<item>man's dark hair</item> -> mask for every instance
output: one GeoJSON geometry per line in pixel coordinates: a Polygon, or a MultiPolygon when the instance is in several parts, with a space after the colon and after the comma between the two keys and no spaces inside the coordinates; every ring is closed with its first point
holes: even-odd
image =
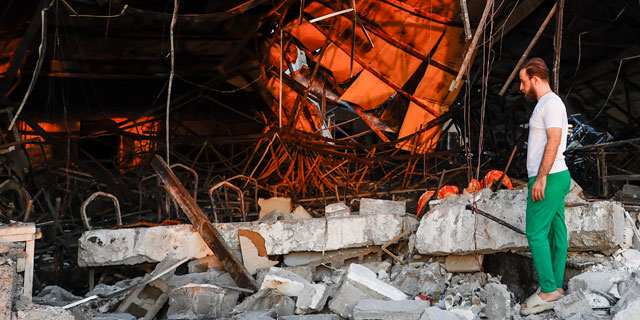
{"type": "Polygon", "coordinates": [[[543,80],[549,82],[549,70],[546,64],[541,58],[536,57],[527,60],[524,64],[521,70],[524,69],[529,78],[536,76],[543,80]]]}

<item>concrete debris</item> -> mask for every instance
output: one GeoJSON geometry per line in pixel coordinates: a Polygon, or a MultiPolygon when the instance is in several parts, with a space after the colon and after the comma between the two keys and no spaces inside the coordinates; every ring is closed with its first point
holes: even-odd
{"type": "Polygon", "coordinates": [[[296,297],[300,295],[304,289],[304,287],[310,283],[296,274],[281,268],[271,267],[262,282],[260,289],[261,290],[269,288],[275,289],[284,294],[291,297],[296,297]]]}
{"type": "Polygon", "coordinates": [[[333,203],[326,206],[325,207],[325,217],[328,218],[345,217],[350,215],[350,209],[346,204],[339,202],[341,203],[333,203]]]}
{"type": "Polygon", "coordinates": [[[334,314],[312,314],[308,315],[301,315],[287,316],[281,317],[278,319],[285,320],[339,320],[343,319],[338,315],[334,314]]]}
{"type": "Polygon", "coordinates": [[[329,309],[343,317],[351,318],[353,309],[358,302],[365,299],[394,300],[405,300],[408,298],[403,292],[392,286],[377,279],[377,275],[367,268],[358,264],[351,264],[338,289],[329,304],[329,309]]]}
{"type": "Polygon", "coordinates": [[[239,296],[239,292],[209,284],[189,284],[172,290],[169,294],[169,308],[167,312],[167,317],[171,319],[206,319],[219,318],[224,315],[230,314],[237,302],[239,296]]]}
{"type": "Polygon", "coordinates": [[[170,289],[166,282],[161,279],[158,279],[143,286],[140,286],[131,291],[124,301],[118,306],[117,312],[125,313],[129,313],[137,317],[145,320],[154,318],[159,311],[165,304],[169,298],[169,293],[170,289]]]}
{"type": "Polygon", "coordinates": [[[360,201],[360,208],[359,213],[360,215],[379,214],[385,214],[406,215],[406,202],[402,201],[385,200],[381,199],[361,198],[360,201]]]}
{"type": "Polygon", "coordinates": [[[205,272],[213,268],[224,270],[223,266],[219,259],[214,255],[211,255],[197,259],[188,262],[188,267],[189,273],[205,272]]]}
{"type": "Polygon", "coordinates": [[[292,211],[292,216],[296,219],[300,219],[304,220],[309,219],[313,219],[313,217],[305,208],[301,206],[297,206],[293,212],[292,211]]]}
{"type": "Polygon", "coordinates": [[[165,279],[169,286],[175,288],[182,287],[188,284],[209,284],[219,286],[236,286],[236,284],[229,273],[218,269],[211,269],[206,272],[188,274],[180,275],[171,275],[165,279]]]}
{"type": "Polygon", "coordinates": [[[628,305],[614,316],[613,320],[632,320],[637,319],[640,314],[640,300],[636,300],[628,305]]]}
{"type": "Polygon", "coordinates": [[[624,281],[628,276],[626,272],[612,271],[587,271],[570,279],[568,283],[568,288],[569,292],[575,292],[583,290],[588,291],[598,290],[604,292],[609,292],[613,286],[617,285],[617,283],[624,281]]]}
{"type": "Polygon", "coordinates": [[[272,212],[276,210],[281,212],[287,214],[291,213],[292,205],[291,198],[281,197],[271,197],[273,198],[265,199],[261,198],[258,200],[258,204],[260,207],[259,219],[262,220],[265,215],[272,212]]]}
{"type": "Polygon", "coordinates": [[[446,311],[434,306],[425,309],[419,320],[463,320],[463,318],[455,313],[450,311],[446,311]]]}
{"type": "Polygon", "coordinates": [[[406,300],[400,301],[390,301],[365,299],[357,303],[353,310],[353,318],[357,320],[418,320],[426,308],[430,306],[430,303],[426,301],[406,300]]]}
{"type": "MultiPolygon", "coordinates": [[[[232,250],[239,251],[238,229],[250,230],[259,233],[265,240],[265,247],[268,255],[279,255],[299,251],[312,251],[319,252],[384,244],[402,232],[403,218],[386,213],[377,215],[351,216],[326,220],[321,218],[302,220],[283,221],[279,220],[272,223],[265,223],[260,221],[216,224],[216,228],[220,231],[232,250]]],[[[178,260],[185,258],[200,258],[213,254],[196,231],[189,225],[176,225],[145,228],[137,228],[109,230],[105,229],[86,231],[79,240],[78,263],[81,267],[94,266],[121,265],[136,264],[146,262],[159,262],[168,256],[172,256],[178,260]]]]}
{"type": "Polygon", "coordinates": [[[592,309],[600,309],[607,308],[611,307],[611,304],[608,298],[601,294],[597,293],[589,292],[590,293],[585,293],[585,297],[587,298],[588,302],[592,309]]]}
{"type": "Polygon", "coordinates": [[[363,248],[354,248],[322,252],[295,252],[285,255],[284,260],[284,264],[288,266],[299,267],[306,267],[312,272],[314,281],[320,281],[325,277],[329,277],[333,274],[330,268],[337,269],[349,266],[349,262],[357,261],[357,263],[380,262],[382,257],[382,252],[380,246],[371,246],[363,248]]]}
{"type": "MultiPolygon", "coordinates": [[[[485,253],[513,250],[522,250],[528,247],[526,237],[484,217],[477,216],[464,208],[472,202],[473,195],[466,193],[458,197],[445,198],[428,212],[422,220],[417,232],[416,248],[419,253],[433,255],[468,254],[476,252],[485,253]]],[[[622,243],[624,230],[624,209],[615,202],[602,201],[583,203],[566,207],[565,213],[569,239],[569,250],[575,251],[594,250],[612,250],[622,243]]],[[[514,190],[500,190],[493,194],[489,189],[484,189],[476,195],[478,208],[523,230],[525,229],[526,200],[527,194],[526,189],[514,190]]]]}
{"type": "Polygon", "coordinates": [[[408,265],[396,265],[391,273],[392,284],[406,294],[413,296],[419,294],[437,296],[443,293],[446,288],[446,274],[441,263],[432,263],[428,264],[420,263],[412,263],[408,265]]]}
{"type": "Polygon", "coordinates": [[[593,310],[589,303],[584,291],[577,291],[569,294],[565,296],[554,304],[554,311],[557,316],[562,319],[566,319],[572,316],[583,314],[589,314],[593,312],[593,310]]]}
{"type": "Polygon", "coordinates": [[[266,315],[270,317],[279,317],[292,315],[294,314],[295,302],[289,297],[274,289],[264,289],[266,290],[261,290],[245,299],[233,309],[233,313],[240,314],[244,312],[266,310],[266,315]]]}
{"type": "Polygon", "coordinates": [[[640,300],[640,273],[636,272],[635,276],[623,282],[618,285],[618,290],[620,294],[620,299],[611,309],[611,313],[615,314],[625,309],[632,303],[635,301],[640,300]]]}
{"type": "Polygon", "coordinates": [[[270,314],[270,310],[258,310],[256,311],[249,311],[234,315],[231,319],[236,320],[276,320],[268,314],[270,314]]]}
{"type": "Polygon", "coordinates": [[[640,251],[633,249],[625,249],[621,250],[614,255],[614,259],[619,262],[623,264],[625,268],[631,272],[637,271],[640,267],[640,251]]]}
{"type": "Polygon", "coordinates": [[[325,306],[330,292],[329,288],[323,284],[308,284],[304,286],[302,292],[298,296],[296,304],[296,313],[304,313],[322,310],[325,306]]]}
{"type": "Polygon", "coordinates": [[[489,319],[502,320],[510,319],[512,314],[511,298],[511,294],[508,290],[506,285],[492,283],[488,283],[485,287],[488,295],[487,300],[487,304],[485,312],[489,319]]]}

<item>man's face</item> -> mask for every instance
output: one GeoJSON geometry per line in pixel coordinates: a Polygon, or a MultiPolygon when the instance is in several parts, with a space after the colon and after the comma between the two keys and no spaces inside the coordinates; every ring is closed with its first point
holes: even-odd
{"type": "Polygon", "coordinates": [[[522,69],[519,73],[520,80],[521,82],[520,87],[520,91],[524,93],[525,99],[530,102],[535,102],[537,98],[537,97],[534,90],[532,81],[534,80],[534,77],[530,78],[529,77],[526,73],[526,69],[522,69]]]}

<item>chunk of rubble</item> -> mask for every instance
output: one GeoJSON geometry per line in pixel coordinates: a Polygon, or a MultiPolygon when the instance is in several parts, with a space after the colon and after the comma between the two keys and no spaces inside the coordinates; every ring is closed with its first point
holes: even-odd
{"type": "Polygon", "coordinates": [[[325,207],[325,217],[327,218],[346,217],[350,215],[350,208],[345,204],[341,202],[337,203],[333,203],[326,206],[325,207]]]}
{"type": "Polygon", "coordinates": [[[628,305],[614,316],[613,320],[637,320],[640,314],[640,300],[636,300],[628,305]]]}
{"type": "Polygon", "coordinates": [[[626,272],[613,271],[587,271],[571,278],[568,283],[568,288],[569,292],[576,292],[582,290],[589,291],[598,290],[604,292],[609,292],[613,286],[618,285],[616,284],[627,279],[628,275],[626,272]]]}
{"type": "Polygon", "coordinates": [[[365,299],[392,300],[406,300],[407,296],[403,292],[392,286],[377,279],[376,274],[364,266],[357,264],[351,264],[349,267],[329,305],[329,309],[343,317],[351,318],[353,309],[358,302],[365,299]]]}
{"type": "Polygon", "coordinates": [[[353,310],[353,319],[358,320],[412,320],[418,320],[426,308],[431,304],[427,301],[406,300],[398,301],[391,301],[366,299],[358,302],[353,310]]]}
{"type": "Polygon", "coordinates": [[[296,308],[296,313],[304,313],[312,311],[318,311],[323,309],[327,300],[329,292],[326,286],[320,283],[318,284],[312,283],[306,280],[294,273],[281,268],[271,267],[265,276],[260,289],[272,288],[290,297],[297,297],[296,308]]]}
{"type": "Polygon", "coordinates": [[[294,314],[295,302],[289,297],[274,289],[269,288],[269,289],[260,290],[256,293],[246,298],[233,309],[233,313],[239,314],[251,311],[267,310],[265,314],[271,317],[280,317],[292,315],[294,314]]]}
{"type": "MultiPolygon", "coordinates": [[[[258,233],[265,239],[265,248],[268,255],[279,255],[297,251],[312,251],[319,252],[384,244],[402,232],[403,218],[392,214],[377,214],[375,215],[351,216],[326,220],[319,218],[315,219],[284,221],[279,220],[272,223],[265,223],[261,221],[215,224],[232,250],[239,251],[238,229],[247,229],[258,233]]],[[[177,259],[188,258],[200,258],[213,255],[200,236],[190,225],[177,225],[146,228],[105,229],[91,230],[83,233],[79,240],[78,257],[78,265],[82,267],[117,265],[129,265],[147,262],[159,262],[171,255],[177,259]]]]}
{"type": "Polygon", "coordinates": [[[394,286],[406,294],[413,296],[420,293],[429,296],[437,296],[443,293],[446,288],[446,274],[440,263],[431,263],[427,264],[421,263],[412,263],[407,265],[398,265],[392,269],[391,279],[394,286]]]}
{"type": "Polygon", "coordinates": [[[402,201],[385,200],[381,199],[361,198],[360,201],[359,215],[380,214],[385,214],[406,215],[406,202],[402,201]]]}
{"type": "Polygon", "coordinates": [[[209,284],[189,284],[172,290],[169,294],[169,308],[166,315],[170,319],[206,319],[219,318],[224,315],[231,313],[239,297],[239,292],[209,284]]]}
{"type": "Polygon", "coordinates": [[[287,316],[281,317],[278,319],[285,320],[342,320],[342,319],[339,315],[335,314],[312,314],[308,315],[301,315],[287,316]]]}
{"type": "Polygon", "coordinates": [[[622,283],[618,286],[618,290],[620,294],[621,298],[611,309],[611,313],[614,314],[626,309],[629,305],[635,301],[640,300],[640,273],[636,273],[635,276],[622,283]]]}
{"type": "Polygon", "coordinates": [[[188,272],[191,273],[205,272],[213,268],[224,270],[224,267],[218,258],[214,255],[210,255],[197,259],[188,262],[188,272]]]}
{"type": "Polygon", "coordinates": [[[462,318],[455,313],[448,311],[440,309],[439,307],[433,306],[434,307],[429,307],[425,309],[419,320],[462,320],[462,318]]]}
{"type": "Polygon", "coordinates": [[[485,313],[489,319],[496,320],[500,320],[511,319],[512,312],[511,301],[511,294],[508,290],[506,285],[492,283],[488,283],[485,287],[488,295],[485,313]]]}
{"type": "Polygon", "coordinates": [[[584,291],[576,291],[578,292],[573,292],[565,296],[559,300],[555,302],[554,307],[554,311],[556,315],[561,319],[566,319],[573,316],[584,314],[589,314],[593,313],[593,309],[589,303],[584,291]]]}
{"type": "MultiPolygon", "coordinates": [[[[466,193],[458,197],[445,198],[424,216],[416,233],[416,248],[420,254],[438,255],[500,252],[510,250],[523,250],[528,248],[526,236],[468,210],[464,207],[472,202],[473,195],[466,193]]],[[[624,209],[617,203],[608,201],[588,202],[583,202],[567,207],[565,213],[568,232],[569,250],[575,251],[594,250],[614,250],[623,242],[624,226],[624,209]]],[[[478,208],[520,229],[525,231],[527,189],[515,190],[501,190],[493,194],[487,188],[477,194],[477,204],[478,208]]]]}

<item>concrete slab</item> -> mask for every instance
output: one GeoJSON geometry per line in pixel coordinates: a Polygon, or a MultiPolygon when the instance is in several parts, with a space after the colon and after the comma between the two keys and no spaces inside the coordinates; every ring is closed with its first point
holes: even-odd
{"type": "Polygon", "coordinates": [[[488,283],[485,287],[487,291],[487,302],[485,310],[485,313],[489,319],[498,320],[504,320],[511,319],[512,312],[511,299],[511,294],[508,290],[506,285],[492,283],[488,283]]]}
{"type": "MultiPolygon", "coordinates": [[[[527,237],[482,216],[476,216],[464,207],[472,202],[473,195],[466,193],[458,197],[446,198],[428,212],[422,220],[416,234],[416,248],[420,254],[437,255],[481,253],[491,253],[512,250],[524,250],[528,248],[527,237]]],[[[599,250],[613,250],[623,242],[624,226],[624,210],[618,203],[606,201],[588,203],[583,201],[567,207],[565,212],[569,243],[569,250],[576,251],[599,250]]],[[[514,190],[501,190],[493,194],[487,188],[478,194],[478,208],[520,229],[525,230],[526,201],[527,193],[526,189],[514,190]]]]}
{"type": "Polygon", "coordinates": [[[584,314],[589,314],[593,312],[593,311],[585,294],[582,290],[568,294],[554,304],[554,311],[557,317],[561,319],[565,319],[575,315],[584,314]]]}
{"type": "MultiPolygon", "coordinates": [[[[268,255],[279,255],[299,251],[312,251],[319,252],[384,244],[402,232],[403,221],[401,217],[391,214],[340,217],[326,220],[321,218],[264,223],[259,221],[215,224],[232,250],[239,251],[238,229],[247,229],[258,233],[265,239],[265,248],[268,255]]],[[[159,262],[171,254],[177,259],[188,258],[201,258],[213,254],[196,231],[189,225],[177,225],[146,228],[137,228],[108,230],[104,229],[87,231],[79,238],[78,265],[82,267],[117,265],[129,265],[147,262],[159,262]]]]}

